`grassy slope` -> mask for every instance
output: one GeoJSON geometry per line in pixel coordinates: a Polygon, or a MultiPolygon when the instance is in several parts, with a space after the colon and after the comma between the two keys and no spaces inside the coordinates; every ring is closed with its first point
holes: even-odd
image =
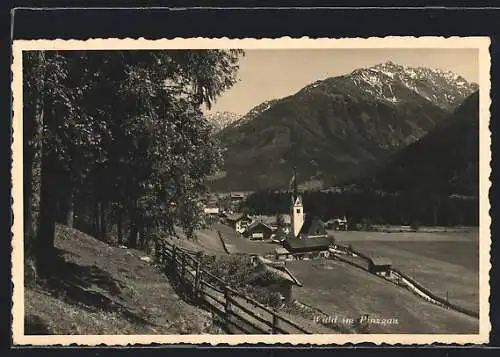
{"type": "Polygon", "coordinates": [[[473,242],[400,242],[396,243],[382,242],[357,242],[352,244],[354,248],[371,255],[388,257],[392,262],[394,266],[413,277],[423,285],[439,296],[446,297],[447,291],[450,302],[475,311],[479,311],[479,257],[478,244],[473,242]]]}
{"type": "Polygon", "coordinates": [[[465,233],[392,233],[368,232],[339,232],[335,233],[339,242],[346,245],[350,244],[356,249],[370,256],[382,256],[391,259],[394,266],[412,276],[423,285],[439,296],[445,298],[447,290],[450,302],[475,311],[479,311],[479,239],[478,230],[465,233]]]}
{"type": "Polygon", "coordinates": [[[398,318],[398,324],[386,325],[371,325],[370,333],[478,333],[478,321],[465,315],[427,303],[410,292],[396,287],[390,283],[347,264],[329,260],[320,261],[294,261],[286,264],[289,269],[305,286],[294,289],[294,297],[300,301],[309,305],[317,307],[333,317],[346,317],[355,319],[364,314],[368,314],[372,317],[389,319],[398,318]]]}
{"type": "Polygon", "coordinates": [[[55,244],[60,254],[57,264],[59,264],[58,276],[46,281],[38,281],[35,286],[25,288],[25,309],[26,333],[39,334],[151,334],[220,333],[219,329],[212,326],[212,318],[210,314],[181,300],[165,276],[152,265],[140,259],[145,253],[135,250],[112,247],[85,234],[62,226],[58,226],[55,244]]]}

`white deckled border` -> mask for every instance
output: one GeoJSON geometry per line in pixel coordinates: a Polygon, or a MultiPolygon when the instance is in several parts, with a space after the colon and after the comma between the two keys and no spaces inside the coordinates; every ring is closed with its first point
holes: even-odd
{"type": "Polygon", "coordinates": [[[133,39],[45,40],[16,40],[13,44],[12,83],[13,103],[12,180],[13,239],[12,244],[13,320],[12,328],[14,345],[67,345],[71,344],[86,345],[127,345],[156,343],[175,344],[184,343],[188,344],[233,345],[245,343],[288,344],[338,344],[371,342],[377,344],[429,344],[434,343],[455,344],[480,344],[488,342],[491,327],[489,319],[489,298],[490,245],[491,241],[490,230],[491,219],[489,213],[490,206],[488,197],[490,186],[491,160],[489,123],[490,119],[490,58],[489,51],[490,39],[486,37],[394,37],[380,38],[346,38],[336,39],[322,38],[318,39],[285,37],[274,39],[185,38],[164,39],[160,40],[133,39]],[[295,335],[66,335],[28,336],[24,335],[24,288],[23,283],[24,269],[23,246],[23,195],[22,64],[22,51],[33,50],[111,50],[208,49],[219,49],[237,48],[242,49],[358,49],[384,48],[391,49],[399,48],[414,49],[457,49],[462,48],[477,49],[479,54],[480,120],[480,231],[480,268],[480,321],[478,334],[375,334],[365,335],[355,334],[343,335],[339,334],[295,335]]]}

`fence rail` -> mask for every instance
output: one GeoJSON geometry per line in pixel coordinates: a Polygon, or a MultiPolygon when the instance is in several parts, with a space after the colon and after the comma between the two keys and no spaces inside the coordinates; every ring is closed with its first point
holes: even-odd
{"type": "Polygon", "coordinates": [[[231,327],[248,334],[312,334],[310,332],[276,311],[260,303],[243,293],[232,288],[221,278],[204,269],[203,264],[196,256],[197,252],[186,250],[166,242],[162,245],[159,260],[163,267],[166,274],[173,275],[182,286],[184,293],[196,301],[208,304],[210,308],[222,317],[227,328],[230,332],[231,327]]]}
{"type": "MultiPolygon", "coordinates": [[[[398,269],[391,267],[391,270],[396,274],[405,279],[409,282],[416,288],[426,295],[430,300],[434,300],[437,304],[445,308],[454,310],[475,318],[479,318],[479,312],[468,309],[457,305],[450,302],[446,299],[435,294],[417,281],[405,273],[398,269]]],[[[357,250],[340,245],[337,245],[337,249],[338,249],[355,254],[367,262],[370,260],[370,257],[357,250]]],[[[336,258],[340,260],[355,266],[362,269],[368,270],[359,264],[348,259],[342,258],[338,256],[336,258]]]]}

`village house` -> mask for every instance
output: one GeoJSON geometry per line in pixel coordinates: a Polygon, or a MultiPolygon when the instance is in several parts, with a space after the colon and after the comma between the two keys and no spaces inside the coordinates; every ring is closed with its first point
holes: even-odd
{"type": "Polygon", "coordinates": [[[239,233],[242,234],[253,221],[251,217],[246,214],[240,213],[236,213],[238,214],[233,214],[227,215],[226,222],[239,233]]]}
{"type": "Polygon", "coordinates": [[[283,247],[277,247],[274,251],[274,258],[279,261],[283,261],[295,259],[293,257],[293,255],[290,251],[283,247]]]}
{"type": "Polygon", "coordinates": [[[348,224],[347,219],[345,216],[341,218],[333,218],[327,221],[325,225],[327,229],[340,230],[347,231],[348,229],[348,224]]]}
{"type": "Polygon", "coordinates": [[[293,275],[286,267],[278,265],[271,265],[267,263],[267,260],[261,257],[255,257],[254,261],[255,271],[253,272],[254,276],[250,280],[251,283],[265,287],[269,290],[280,294],[282,298],[282,302],[289,302],[293,301],[293,286],[302,286],[301,282],[296,278],[293,275]]]}
{"type": "Polygon", "coordinates": [[[243,233],[244,236],[253,240],[266,240],[270,239],[273,232],[273,228],[268,225],[260,221],[255,221],[248,225],[243,233]]]}
{"type": "Polygon", "coordinates": [[[327,257],[329,254],[329,243],[327,239],[322,237],[318,237],[316,238],[309,238],[305,239],[291,238],[286,239],[283,244],[284,248],[285,248],[297,258],[301,259],[306,258],[310,258],[327,257]]]}
{"type": "Polygon", "coordinates": [[[214,207],[206,206],[204,208],[204,213],[208,215],[219,215],[220,211],[218,207],[214,207]]]}
{"type": "Polygon", "coordinates": [[[383,276],[391,277],[391,270],[392,264],[390,260],[386,258],[380,257],[371,257],[368,263],[368,269],[371,273],[383,276]]]}

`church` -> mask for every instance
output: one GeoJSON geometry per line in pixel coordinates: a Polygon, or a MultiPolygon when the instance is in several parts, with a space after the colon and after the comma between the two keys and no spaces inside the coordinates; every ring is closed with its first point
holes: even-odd
{"type": "Polygon", "coordinates": [[[319,218],[309,214],[305,214],[302,197],[298,192],[295,170],[292,178],[291,185],[292,190],[291,199],[290,215],[291,219],[291,227],[289,235],[283,243],[284,247],[292,253],[296,253],[317,252],[328,251],[329,244],[328,235],[324,224],[319,218]]]}

